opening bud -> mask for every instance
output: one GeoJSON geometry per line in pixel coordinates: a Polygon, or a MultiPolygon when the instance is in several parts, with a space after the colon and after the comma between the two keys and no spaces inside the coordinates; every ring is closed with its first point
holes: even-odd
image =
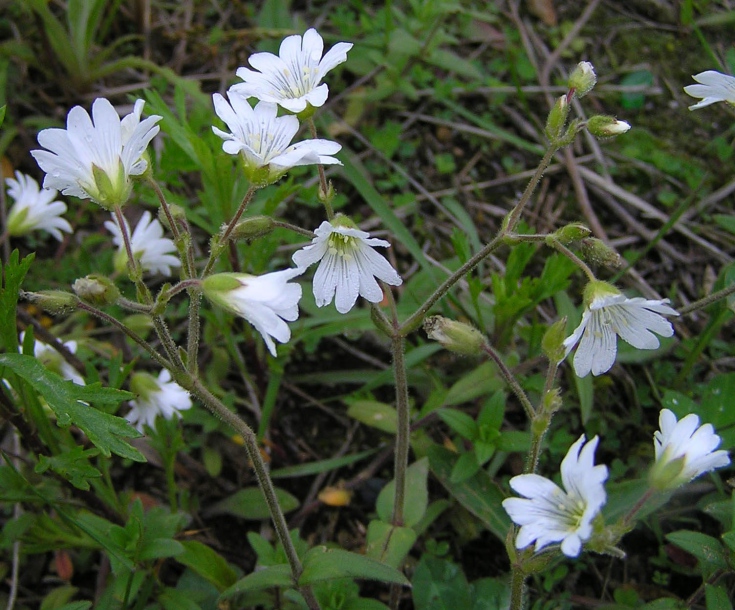
{"type": "Polygon", "coordinates": [[[611,116],[601,115],[595,115],[587,121],[587,130],[596,137],[601,139],[614,137],[626,132],[631,128],[630,124],[624,121],[620,121],[611,116]]]}
{"type": "Polygon", "coordinates": [[[54,315],[70,313],[77,308],[78,298],[74,295],[67,292],[55,290],[46,290],[48,291],[30,292],[23,293],[23,297],[30,301],[49,313],[54,315]]]}
{"type": "Polygon", "coordinates": [[[583,97],[593,89],[597,80],[593,65],[588,61],[581,61],[575,68],[569,76],[568,85],[569,89],[573,91],[579,98],[583,97]]]}
{"type": "Polygon", "coordinates": [[[272,218],[267,216],[256,216],[239,221],[233,230],[232,235],[234,239],[255,239],[266,235],[273,231],[275,224],[272,218]]]}
{"type": "Polygon", "coordinates": [[[74,293],[82,300],[92,305],[99,306],[114,304],[120,296],[120,291],[111,280],[101,275],[93,274],[85,277],[77,279],[72,286],[74,293]]]}
{"type": "Polygon", "coordinates": [[[474,355],[479,354],[486,343],[486,338],[480,331],[469,325],[448,319],[438,315],[427,318],[423,324],[424,329],[430,339],[437,341],[445,348],[456,353],[464,355],[474,355]]]}
{"type": "Polygon", "coordinates": [[[569,112],[569,105],[566,95],[562,95],[557,99],[548,116],[545,128],[545,132],[550,141],[554,142],[562,137],[569,112]]]}

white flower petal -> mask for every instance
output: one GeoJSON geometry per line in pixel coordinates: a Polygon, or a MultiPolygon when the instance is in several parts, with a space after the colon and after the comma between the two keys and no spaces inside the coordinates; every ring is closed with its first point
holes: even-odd
{"type": "Polygon", "coordinates": [[[6,228],[10,236],[21,236],[35,230],[44,230],[61,242],[62,238],[61,231],[72,233],[72,226],[60,216],[67,211],[67,205],[60,201],[54,201],[58,191],[51,189],[40,189],[38,183],[31,177],[16,171],[14,179],[9,177],[6,181],[9,197],[15,201],[8,212],[6,228]]]}

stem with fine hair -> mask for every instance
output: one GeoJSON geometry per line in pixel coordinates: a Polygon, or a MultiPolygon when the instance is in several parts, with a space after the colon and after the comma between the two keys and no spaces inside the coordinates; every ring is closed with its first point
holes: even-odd
{"type": "Polygon", "coordinates": [[[679,310],[680,315],[686,315],[693,312],[708,306],[714,303],[735,293],[735,283],[732,284],[693,303],[679,310]]]}
{"type": "MultiPolygon", "coordinates": [[[[237,415],[231,411],[204,386],[201,381],[187,372],[173,371],[174,379],[183,387],[196,395],[210,412],[221,419],[236,431],[244,441],[244,446],[254,469],[258,483],[265,499],[279,540],[283,546],[295,584],[302,572],[302,565],[290,536],[286,520],[279,504],[275,489],[264,462],[261,456],[256,435],[252,428],[237,415]]],[[[308,587],[299,587],[309,606],[313,610],[319,610],[319,605],[308,587]]]]}
{"type": "Polygon", "coordinates": [[[500,356],[489,344],[485,343],[481,348],[495,363],[498,367],[504,379],[518,399],[521,403],[527,416],[532,420],[536,412],[530,400],[517,380],[500,356]]]}

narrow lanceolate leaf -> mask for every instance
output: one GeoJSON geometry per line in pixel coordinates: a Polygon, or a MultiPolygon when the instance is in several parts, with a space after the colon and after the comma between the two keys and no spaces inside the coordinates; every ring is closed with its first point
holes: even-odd
{"type": "Polygon", "coordinates": [[[279,564],[265,567],[244,577],[222,592],[219,601],[223,601],[241,593],[249,592],[272,587],[286,588],[295,587],[290,568],[287,564],[279,564]]]}
{"type": "Polygon", "coordinates": [[[338,549],[328,549],[322,546],[311,549],[304,558],[303,565],[303,571],[299,579],[299,585],[303,586],[325,581],[343,578],[358,578],[409,585],[409,582],[403,574],[391,566],[379,562],[362,555],[338,549]]]}
{"type": "Polygon", "coordinates": [[[16,352],[18,348],[18,338],[16,326],[16,309],[20,287],[24,277],[34,258],[33,253],[19,261],[19,253],[15,249],[3,269],[3,273],[0,277],[1,284],[0,289],[0,345],[8,352],[16,352]]]}
{"type": "Polygon", "coordinates": [[[450,477],[458,456],[450,451],[437,445],[430,448],[428,453],[431,471],[456,500],[465,508],[477,517],[492,532],[500,539],[504,541],[510,526],[510,519],[501,504],[505,496],[484,470],[480,470],[468,479],[460,482],[453,482],[450,477]]]}
{"type": "Polygon", "coordinates": [[[81,386],[67,380],[48,370],[33,357],[22,354],[0,354],[0,366],[6,366],[30,384],[46,401],[56,416],[58,425],[64,427],[74,424],[81,429],[95,446],[108,458],[113,452],[119,456],[142,462],[146,460],[144,456],[123,439],[142,436],[125,419],[105,413],[88,404],[93,403],[113,405],[134,397],[131,393],[110,388],[105,388],[98,384],[81,386]]]}

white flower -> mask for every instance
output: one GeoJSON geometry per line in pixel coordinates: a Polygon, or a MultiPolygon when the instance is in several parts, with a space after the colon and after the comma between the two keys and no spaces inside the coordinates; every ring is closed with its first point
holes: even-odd
{"type": "Polygon", "coordinates": [[[502,505],[514,523],[521,526],[516,539],[516,548],[521,549],[536,541],[536,552],[550,544],[561,542],[561,551],[571,558],[579,555],[583,543],[591,537],[593,530],[592,522],[606,501],[604,483],[608,475],[607,467],[603,465],[594,466],[594,453],[599,440],[596,435],[587,445],[583,434],[571,447],[561,465],[561,475],[564,491],[547,478],[534,474],[526,474],[513,477],[510,481],[511,488],[525,498],[510,498],[503,501],[502,505]]]}
{"type": "Polygon", "coordinates": [[[606,372],[613,366],[617,352],[617,335],[637,349],[657,349],[661,343],[654,333],[664,337],[671,337],[674,332],[672,325],[661,314],[678,316],[677,312],[667,305],[669,299],[657,300],[649,300],[642,298],[627,298],[610,285],[599,281],[591,282],[585,290],[585,300],[587,304],[580,324],[564,342],[565,358],[577,343],[578,345],[573,362],[575,373],[580,377],[585,377],[590,371],[596,376],[606,372]]]}
{"type": "MultiPolygon", "coordinates": [[[[163,228],[157,219],[153,219],[149,211],[144,211],[135,229],[131,235],[129,223],[125,220],[127,234],[130,238],[133,255],[140,263],[143,270],[170,276],[172,267],[179,267],[181,263],[178,258],[170,253],[177,251],[173,240],[163,237],[163,228]]],[[[121,232],[113,214],[113,221],[105,221],[104,225],[113,235],[113,240],[119,249],[115,259],[115,267],[118,272],[122,272],[126,268],[127,262],[127,254],[121,232]]]]}
{"type": "Polygon", "coordinates": [[[192,402],[188,392],[175,382],[171,381],[170,371],[164,369],[160,372],[158,379],[146,373],[134,373],[130,381],[131,390],[138,395],[138,399],[130,401],[131,410],[124,416],[139,432],[144,432],[144,424],[154,429],[156,416],[161,415],[169,421],[174,415],[181,417],[180,411],[191,409],[192,402]]]}
{"type": "Polygon", "coordinates": [[[8,186],[8,195],[15,200],[7,216],[7,226],[8,234],[12,236],[18,236],[26,234],[37,229],[43,230],[49,233],[57,240],[62,241],[62,232],[72,233],[72,226],[61,216],[67,209],[66,204],[60,201],[54,201],[58,191],[51,189],[39,189],[38,183],[31,177],[16,171],[15,179],[9,178],[5,181],[8,186]]]}
{"type": "Polygon", "coordinates": [[[249,178],[253,181],[269,183],[275,181],[291,167],[302,165],[319,164],[341,164],[339,160],[331,156],[341,150],[341,145],[332,141],[321,139],[310,139],[290,145],[299,128],[299,120],[293,115],[277,117],[277,104],[260,102],[252,109],[247,99],[235,93],[228,92],[229,102],[217,92],[212,96],[216,113],[226,124],[232,133],[225,132],[212,126],[214,133],[223,139],[223,149],[226,153],[234,155],[241,154],[249,178]]]}
{"type": "Polygon", "coordinates": [[[690,110],[698,109],[714,103],[723,101],[735,106],[735,77],[723,74],[712,70],[708,70],[693,76],[693,79],[701,84],[689,85],[684,87],[684,91],[690,96],[698,98],[704,98],[699,102],[689,107],[690,110]]]}
{"type": "Polygon", "coordinates": [[[347,59],[347,53],[352,47],[352,43],[340,42],[335,45],[322,57],[324,43],[322,38],[315,29],[311,28],[305,32],[304,36],[295,35],[286,37],[280,45],[279,56],[265,52],[251,55],[248,62],[256,71],[243,67],[239,68],[236,73],[245,82],[231,86],[232,90],[245,97],[255,97],[259,100],[278,104],[291,112],[298,113],[306,109],[307,105],[319,107],[324,104],[328,96],[328,85],[319,84],[326,73],[347,59]]]}
{"type": "Polygon", "coordinates": [[[377,246],[386,247],[390,245],[387,241],[370,237],[369,233],[359,230],[349,220],[339,215],[332,223],[325,221],[315,230],[316,236],[311,243],[295,253],[292,258],[297,267],[304,268],[321,261],[313,279],[313,291],[317,306],[322,307],[329,304],[334,297],[337,310],[341,313],[347,313],[354,305],[359,294],[372,303],[379,303],[383,298],[383,292],[375,278],[394,286],[401,285],[402,279],[385,258],[372,249],[377,246]]]}
{"type": "Polygon", "coordinates": [[[651,473],[652,484],[657,488],[672,489],[710,471],[731,464],[728,452],[724,450],[716,450],[721,440],[710,423],[699,426],[699,417],[694,414],[688,414],[678,422],[674,413],[667,408],[660,411],[659,428],[654,434],[655,464],[651,473]]]}
{"type": "Polygon", "coordinates": [[[258,276],[238,273],[221,273],[210,276],[203,280],[202,289],[207,298],[219,306],[247,320],[262,336],[271,354],[276,357],[276,347],[272,337],[283,344],[290,340],[291,333],[286,321],[295,321],[298,317],[298,303],[302,295],[301,285],[287,282],[302,273],[304,269],[287,269],[258,276]]]}
{"type": "MultiPolygon", "coordinates": [[[[62,355],[53,347],[34,338],[34,357],[49,370],[68,380],[72,381],[78,385],[86,385],[84,379],[74,367],[66,361],[62,355]]],[[[77,347],[76,341],[63,342],[63,346],[67,348],[71,353],[76,353],[77,347]]],[[[25,333],[21,333],[20,338],[20,344],[23,344],[25,333]]]]}
{"type": "Polygon", "coordinates": [[[38,135],[38,143],[47,150],[30,151],[46,174],[43,187],[59,189],[63,194],[83,198],[89,198],[108,209],[125,204],[133,187],[130,177],[143,174],[147,167],[147,161],[142,157],[149,143],[160,129],[156,124],[162,117],[152,116],[140,121],[144,100],[137,100],[132,113],[121,120],[111,103],[106,98],[97,98],[92,105],[92,117],[80,106],[73,107],[67,116],[67,129],[54,128],[42,130],[38,135]]]}

